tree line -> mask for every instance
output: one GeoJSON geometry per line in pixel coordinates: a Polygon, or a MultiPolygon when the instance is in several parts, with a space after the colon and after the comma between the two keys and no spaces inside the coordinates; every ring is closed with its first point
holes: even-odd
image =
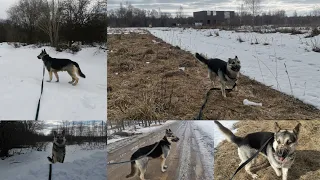
{"type": "Polygon", "coordinates": [[[106,122],[102,121],[64,121],[59,125],[52,129],[50,133],[46,135],[42,132],[45,128],[45,121],[0,121],[0,157],[10,157],[9,150],[16,148],[32,148],[36,150],[41,151],[45,149],[48,144],[53,141],[53,131],[62,132],[62,130],[65,130],[65,136],[67,140],[67,145],[74,144],[79,144],[88,143],[89,146],[93,146],[97,144],[106,143],[107,139],[107,127],[106,122]]]}
{"type": "Polygon", "coordinates": [[[41,43],[50,43],[51,46],[56,47],[60,44],[65,44],[70,47],[73,42],[81,42],[84,44],[91,44],[95,42],[106,42],[107,20],[107,0],[20,0],[7,10],[8,18],[0,20],[0,42],[18,42],[30,44],[41,43]]]}
{"type": "MultiPolygon", "coordinates": [[[[282,26],[316,26],[320,24],[320,7],[316,7],[308,13],[298,15],[297,11],[294,12],[292,16],[288,16],[285,10],[283,10],[263,11],[262,0],[239,0],[239,5],[235,13],[235,17],[229,23],[223,25],[236,26],[248,25],[251,26],[273,25],[282,26]]],[[[181,6],[177,9],[176,13],[172,13],[162,12],[161,9],[155,10],[157,9],[148,10],[140,9],[133,6],[128,2],[124,4],[120,3],[120,8],[114,9],[108,11],[108,16],[107,20],[110,27],[148,27],[150,24],[154,27],[166,27],[175,26],[180,23],[183,26],[193,26],[195,22],[194,18],[187,16],[183,14],[183,7],[181,6]]]]}

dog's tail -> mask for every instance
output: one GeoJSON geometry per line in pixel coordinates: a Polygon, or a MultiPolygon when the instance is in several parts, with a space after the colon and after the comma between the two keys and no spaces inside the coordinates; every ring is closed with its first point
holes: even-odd
{"type": "Polygon", "coordinates": [[[132,161],[131,164],[131,170],[130,174],[127,175],[126,178],[130,178],[136,175],[137,171],[137,167],[135,161],[132,161]]]}
{"type": "Polygon", "coordinates": [[[207,59],[198,53],[196,53],[195,56],[198,60],[205,64],[208,64],[208,59],[207,59]]]}
{"type": "Polygon", "coordinates": [[[243,139],[242,138],[237,136],[232,133],[232,131],[225,127],[218,121],[214,121],[222,132],[227,138],[228,141],[231,142],[232,142],[238,145],[239,146],[243,139]]]}
{"type": "Polygon", "coordinates": [[[77,62],[73,62],[74,65],[76,66],[78,71],[77,72],[78,75],[83,78],[87,78],[86,77],[82,72],[78,63],[77,62]]]}
{"type": "Polygon", "coordinates": [[[53,159],[52,158],[48,156],[47,159],[52,163],[53,163],[53,159]]]}

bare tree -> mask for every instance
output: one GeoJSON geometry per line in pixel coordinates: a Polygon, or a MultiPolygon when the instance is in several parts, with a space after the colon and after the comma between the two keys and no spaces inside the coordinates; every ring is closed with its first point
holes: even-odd
{"type": "Polygon", "coordinates": [[[44,32],[49,36],[50,40],[51,46],[56,47],[57,47],[59,39],[59,32],[62,14],[63,6],[62,2],[59,0],[44,0],[44,7],[43,12],[38,16],[40,17],[37,22],[37,26],[44,32]]]}
{"type": "Polygon", "coordinates": [[[181,21],[184,16],[183,13],[183,8],[180,4],[179,8],[176,13],[176,18],[177,18],[179,23],[181,24],[181,21]]]}
{"type": "Polygon", "coordinates": [[[252,16],[252,27],[254,31],[255,20],[255,16],[256,16],[260,13],[261,9],[261,4],[262,0],[244,0],[244,3],[248,9],[252,16]]]}

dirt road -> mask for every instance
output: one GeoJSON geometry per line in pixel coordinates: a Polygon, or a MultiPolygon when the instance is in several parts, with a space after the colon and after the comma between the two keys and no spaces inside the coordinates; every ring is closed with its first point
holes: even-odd
{"type": "MultiPolygon", "coordinates": [[[[159,159],[150,160],[148,166],[145,176],[146,179],[153,180],[181,180],[185,179],[204,180],[213,179],[213,139],[205,135],[201,130],[194,126],[192,121],[179,121],[169,126],[169,127],[181,140],[177,143],[173,144],[168,158],[167,159],[166,164],[168,167],[167,172],[163,173],[161,171],[159,159]],[[206,153],[202,152],[206,151],[206,153]]],[[[108,162],[116,162],[129,160],[132,153],[140,147],[151,144],[163,138],[165,126],[155,132],[150,133],[150,134],[141,138],[137,137],[137,140],[129,144],[118,149],[114,149],[108,153],[108,162]]],[[[130,162],[125,164],[107,166],[107,180],[124,180],[126,175],[130,173],[130,162]]],[[[130,180],[139,180],[138,175],[130,180]]]]}

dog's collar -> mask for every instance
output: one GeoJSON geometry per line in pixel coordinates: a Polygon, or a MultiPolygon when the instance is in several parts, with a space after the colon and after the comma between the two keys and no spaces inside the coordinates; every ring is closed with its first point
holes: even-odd
{"type": "Polygon", "coordinates": [[[227,70],[226,72],[226,76],[230,79],[235,81],[236,79],[237,81],[237,77],[235,78],[230,77],[230,74],[227,70]]]}

